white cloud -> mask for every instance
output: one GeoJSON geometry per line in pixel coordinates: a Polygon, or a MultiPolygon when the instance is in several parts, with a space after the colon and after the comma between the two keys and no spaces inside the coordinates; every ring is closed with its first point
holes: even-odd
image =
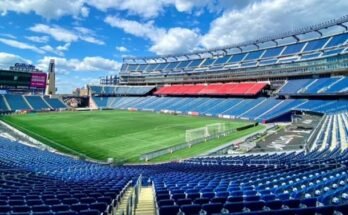
{"type": "Polygon", "coordinates": [[[49,45],[44,45],[46,46],[42,46],[41,49],[46,51],[47,52],[56,53],[55,49],[49,45]]]}
{"type": "Polygon", "coordinates": [[[47,43],[49,41],[49,37],[47,36],[26,36],[25,38],[33,42],[40,43],[47,43]]]}
{"type": "Polygon", "coordinates": [[[56,40],[62,42],[74,42],[78,40],[79,39],[78,36],[71,31],[68,30],[60,27],[58,26],[51,27],[47,25],[41,24],[36,24],[36,25],[29,28],[32,31],[38,33],[46,34],[51,36],[52,37],[56,40]]]}
{"type": "Polygon", "coordinates": [[[16,40],[1,38],[0,37],[0,42],[12,47],[20,49],[30,50],[36,52],[40,54],[44,54],[45,52],[41,49],[33,45],[28,44],[26,43],[20,42],[16,40]]]}
{"type": "Polygon", "coordinates": [[[86,42],[95,44],[100,45],[105,45],[105,42],[96,38],[92,36],[81,35],[79,36],[81,40],[86,42]]]}
{"type": "Polygon", "coordinates": [[[89,8],[85,7],[82,7],[80,12],[81,12],[82,17],[86,18],[87,17],[89,16],[89,12],[90,12],[89,8]]]}
{"type": "Polygon", "coordinates": [[[149,50],[158,54],[166,54],[182,52],[189,52],[194,50],[196,45],[198,45],[199,41],[199,35],[198,30],[192,30],[184,28],[172,28],[167,30],[163,28],[159,28],[155,26],[153,21],[150,21],[143,23],[132,20],[122,19],[118,17],[112,16],[107,16],[104,21],[113,27],[121,29],[127,33],[131,34],[135,36],[145,38],[143,39],[148,39],[153,43],[149,50]]]}
{"type": "Polygon", "coordinates": [[[92,30],[81,26],[76,26],[78,27],[74,27],[75,30],[82,34],[87,35],[93,35],[95,34],[93,30],[92,32],[92,30]]]}
{"type": "Polygon", "coordinates": [[[0,43],[3,43],[9,46],[20,49],[30,50],[40,54],[45,54],[46,52],[55,54],[61,56],[63,56],[65,52],[69,50],[71,44],[69,43],[55,47],[53,47],[49,45],[48,44],[43,46],[39,47],[29,44],[15,40],[10,39],[0,38],[0,43]]]}
{"type": "Polygon", "coordinates": [[[176,53],[191,52],[195,50],[199,44],[200,36],[198,32],[196,31],[184,28],[171,28],[158,40],[156,40],[154,44],[150,47],[150,51],[151,51],[160,55],[164,55],[169,54],[176,53]]]}
{"type": "Polygon", "coordinates": [[[182,12],[186,12],[190,13],[194,8],[200,9],[208,5],[212,4],[212,0],[126,0],[128,1],[120,0],[90,0],[85,2],[86,3],[102,11],[107,11],[108,9],[112,9],[120,11],[127,11],[131,15],[137,15],[141,17],[148,18],[153,18],[159,15],[164,11],[166,7],[171,7],[171,6],[175,7],[177,11],[182,12]]]}
{"type": "Polygon", "coordinates": [[[64,52],[68,51],[70,47],[71,44],[69,43],[67,43],[61,46],[58,46],[55,48],[49,45],[47,45],[40,47],[41,49],[46,51],[47,52],[55,54],[59,56],[64,56],[64,52]]]}
{"type": "Polygon", "coordinates": [[[227,10],[210,24],[210,29],[208,33],[202,37],[201,45],[207,48],[209,48],[228,45],[254,39],[276,33],[286,32],[292,29],[305,26],[345,15],[348,5],[348,1],[344,0],[327,0],[323,1],[311,0],[304,0],[299,3],[298,1],[288,0],[266,0],[253,3],[240,10],[227,10]]]}
{"type": "Polygon", "coordinates": [[[81,40],[86,42],[95,44],[100,45],[105,45],[104,41],[98,39],[94,37],[95,33],[91,30],[83,27],[75,27],[74,30],[70,30],[63,28],[59,26],[50,26],[43,24],[37,24],[33,26],[28,29],[34,32],[45,34],[49,35],[58,41],[63,42],[69,43],[74,42],[81,40]]]}
{"type": "MultiPolygon", "coordinates": [[[[305,26],[345,15],[348,5],[348,1],[342,0],[330,0],[317,2],[317,0],[303,0],[300,5],[298,2],[290,0],[274,0],[252,1],[251,0],[246,3],[239,1],[238,6],[234,5],[232,1],[221,1],[220,4],[225,6],[223,14],[211,22],[209,30],[206,34],[201,35],[199,31],[195,29],[181,28],[176,27],[167,29],[155,26],[153,20],[142,22],[120,18],[116,16],[107,16],[104,21],[113,27],[118,28],[129,34],[146,39],[150,40],[151,44],[149,50],[157,54],[168,54],[188,52],[204,48],[214,48],[256,39],[273,34],[288,31],[292,29],[305,26]]],[[[205,6],[211,6],[209,2],[205,1],[200,1],[168,0],[167,5],[169,1],[176,7],[178,11],[189,11],[195,8],[201,8],[205,6]]]]}
{"type": "Polygon", "coordinates": [[[120,52],[128,52],[128,49],[126,47],[122,46],[118,46],[114,48],[120,52]]]}
{"type": "Polygon", "coordinates": [[[214,3],[214,1],[208,0],[172,0],[168,2],[170,2],[176,7],[177,11],[182,12],[190,12],[195,8],[202,8],[209,5],[214,3]]]}
{"type": "Polygon", "coordinates": [[[69,16],[79,17],[80,15],[84,17],[88,16],[88,9],[84,5],[85,0],[61,0],[57,1],[49,0],[1,0],[0,9],[0,14],[7,14],[7,11],[13,11],[19,13],[24,13],[29,14],[27,13],[33,12],[38,15],[39,15],[48,19],[57,19],[64,16],[69,16]]]}
{"type": "Polygon", "coordinates": [[[128,1],[120,0],[90,0],[86,3],[102,11],[106,11],[109,9],[113,9],[122,11],[126,11],[131,14],[134,15],[138,15],[147,18],[154,17],[158,16],[161,11],[163,11],[164,1],[162,0],[126,0],[128,1]]]}
{"type": "Polygon", "coordinates": [[[0,36],[5,37],[12,39],[16,39],[17,37],[11,34],[5,33],[0,33],[0,36]]]}
{"type": "Polygon", "coordinates": [[[86,57],[82,59],[78,59],[74,58],[70,59],[59,57],[45,56],[45,57],[39,60],[38,63],[38,67],[42,69],[44,71],[46,71],[49,64],[50,59],[55,59],[56,65],[56,69],[57,73],[67,74],[71,72],[110,72],[108,71],[118,72],[121,66],[121,63],[113,60],[97,56],[86,57]]]}
{"type": "Polygon", "coordinates": [[[100,76],[103,76],[109,74],[115,74],[119,72],[122,63],[114,60],[105,58],[98,56],[89,56],[82,59],[73,58],[69,58],[49,56],[45,56],[36,62],[36,66],[43,71],[47,71],[50,60],[53,59],[55,60],[56,68],[56,81],[59,94],[60,93],[71,93],[75,88],[83,86],[88,83],[98,81],[100,76]]]}
{"type": "Polygon", "coordinates": [[[104,21],[110,25],[110,26],[115,27],[121,29],[127,33],[131,34],[138,37],[142,37],[146,39],[150,39],[151,41],[155,41],[160,39],[165,33],[165,29],[158,28],[154,26],[154,22],[153,21],[149,21],[144,23],[141,23],[137,21],[124,19],[114,16],[107,16],[104,21]]]}
{"type": "Polygon", "coordinates": [[[19,13],[28,13],[32,12],[47,19],[58,19],[64,16],[72,16],[75,18],[83,17],[84,18],[89,16],[90,9],[87,6],[91,6],[105,12],[109,10],[125,11],[131,15],[137,15],[141,17],[148,18],[158,17],[167,7],[175,7],[180,12],[190,12],[195,8],[199,9],[217,2],[214,1],[213,3],[209,0],[126,0],[63,0],[56,1],[52,0],[1,0],[0,9],[0,13],[2,16],[6,16],[8,11],[13,11],[19,13]]]}
{"type": "Polygon", "coordinates": [[[67,43],[62,46],[57,46],[57,50],[64,52],[69,50],[71,43],[67,43]]]}
{"type": "Polygon", "coordinates": [[[0,68],[6,68],[6,69],[11,66],[12,66],[16,63],[21,63],[32,64],[32,61],[21,57],[17,55],[12,54],[3,52],[0,52],[0,68]]]}
{"type": "Polygon", "coordinates": [[[82,71],[115,71],[115,72],[119,70],[122,64],[113,60],[107,59],[100,57],[85,57],[82,62],[80,66],[77,68],[82,71]]]}

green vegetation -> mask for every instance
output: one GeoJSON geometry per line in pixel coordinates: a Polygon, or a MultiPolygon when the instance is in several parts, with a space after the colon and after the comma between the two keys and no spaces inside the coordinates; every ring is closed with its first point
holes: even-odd
{"type": "MultiPolygon", "coordinates": [[[[177,116],[146,112],[110,111],[94,111],[90,112],[77,112],[43,113],[7,116],[0,118],[11,125],[46,144],[55,148],[61,151],[77,155],[84,155],[88,157],[100,160],[105,160],[110,157],[119,162],[139,162],[139,156],[142,154],[183,143],[185,139],[185,130],[190,129],[197,128],[205,126],[209,124],[224,122],[228,128],[234,128],[243,126],[249,123],[245,121],[229,120],[205,117],[177,116]]],[[[262,127],[257,127],[234,133],[226,137],[219,139],[196,145],[191,148],[178,151],[172,154],[163,156],[155,159],[154,161],[165,161],[198,155],[206,151],[230,141],[251,133],[262,127]]]]}

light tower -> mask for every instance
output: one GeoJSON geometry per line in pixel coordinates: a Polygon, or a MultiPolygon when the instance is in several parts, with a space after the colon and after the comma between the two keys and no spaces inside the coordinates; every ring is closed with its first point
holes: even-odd
{"type": "Polygon", "coordinates": [[[56,90],[55,83],[55,60],[53,59],[51,59],[49,64],[48,73],[48,77],[46,89],[46,95],[55,95],[56,90]]]}

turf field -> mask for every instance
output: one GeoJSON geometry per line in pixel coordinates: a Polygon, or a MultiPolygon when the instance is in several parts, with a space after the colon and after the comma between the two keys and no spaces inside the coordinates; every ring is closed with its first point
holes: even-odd
{"type": "MultiPolygon", "coordinates": [[[[185,131],[189,129],[202,127],[212,123],[224,122],[227,128],[240,127],[249,123],[244,121],[234,121],[215,118],[203,117],[181,116],[168,115],[156,113],[144,112],[114,111],[91,111],[87,112],[38,113],[34,114],[6,116],[2,120],[46,144],[62,151],[74,154],[83,154],[93,159],[104,160],[111,158],[120,162],[139,162],[139,156],[142,154],[177,144],[183,143],[185,139],[185,131]]],[[[196,145],[190,149],[178,151],[171,155],[157,158],[156,161],[162,161],[192,156],[197,155],[224,143],[255,131],[260,128],[259,127],[240,132],[236,132],[228,137],[196,145]]]]}

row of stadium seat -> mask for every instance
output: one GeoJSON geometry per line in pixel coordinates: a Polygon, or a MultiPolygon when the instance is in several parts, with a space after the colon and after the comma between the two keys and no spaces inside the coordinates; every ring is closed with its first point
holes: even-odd
{"type": "Polygon", "coordinates": [[[91,92],[89,92],[93,95],[96,94],[101,95],[99,94],[108,95],[145,95],[152,91],[155,87],[156,86],[110,86],[94,85],[90,85],[89,88],[91,92]]]}
{"type": "MultiPolygon", "coordinates": [[[[346,185],[347,179],[347,169],[338,168],[306,167],[294,167],[277,169],[264,167],[240,167],[226,166],[222,168],[218,166],[203,166],[186,166],[185,172],[179,173],[180,167],[176,169],[178,172],[172,173],[168,173],[165,178],[155,179],[156,198],[158,207],[160,214],[175,214],[180,210],[185,212],[191,210],[204,210],[207,214],[218,213],[222,211],[229,213],[252,211],[256,214],[270,214],[274,212],[282,213],[282,210],[288,211],[294,209],[291,214],[303,210],[307,212],[302,214],[314,214],[317,209],[324,210],[323,206],[328,205],[339,205],[344,203],[348,200],[344,192],[348,189],[346,185]]],[[[330,208],[331,213],[324,214],[333,214],[333,208],[330,208]]]]}
{"type": "Polygon", "coordinates": [[[328,150],[319,152],[317,151],[313,151],[305,153],[304,151],[299,152],[293,152],[289,153],[285,152],[281,153],[271,153],[240,155],[234,155],[215,157],[210,157],[196,158],[185,161],[185,162],[193,164],[210,165],[268,165],[280,165],[278,166],[287,165],[313,165],[317,164],[328,165],[335,163],[339,163],[343,162],[347,159],[348,155],[347,151],[341,151],[338,147],[331,151],[328,150]]]}
{"type": "Polygon", "coordinates": [[[173,172],[160,177],[156,177],[154,181],[155,185],[157,206],[160,214],[175,214],[180,211],[186,214],[195,214],[199,211],[203,211],[207,214],[220,213],[247,214],[337,214],[348,214],[348,170],[346,166],[348,157],[347,143],[345,139],[348,131],[345,124],[348,116],[346,112],[327,115],[319,126],[318,133],[314,133],[321,140],[319,145],[313,146],[311,152],[307,153],[303,151],[295,152],[267,153],[219,156],[210,156],[185,160],[186,166],[181,169],[175,167],[173,172]]]}
{"type": "Polygon", "coordinates": [[[56,98],[52,98],[40,96],[27,96],[10,94],[6,94],[4,95],[0,95],[0,112],[18,111],[25,110],[41,111],[44,110],[57,109],[66,108],[66,106],[60,99],[56,98]]]}
{"type": "Polygon", "coordinates": [[[99,108],[130,109],[131,108],[141,110],[164,111],[174,111],[186,114],[218,116],[226,116],[234,118],[249,119],[263,122],[275,119],[288,113],[293,110],[297,110],[310,111],[322,113],[333,112],[338,111],[343,109],[347,109],[348,101],[344,100],[319,100],[297,99],[291,99],[281,100],[273,98],[242,99],[234,98],[217,98],[165,97],[160,97],[150,96],[148,97],[93,97],[93,99],[99,108]]]}
{"type": "Polygon", "coordinates": [[[277,47],[272,47],[264,49],[233,54],[229,54],[216,58],[205,58],[190,60],[156,63],[146,63],[148,64],[134,62],[124,63],[121,68],[121,73],[141,73],[146,74],[154,72],[171,73],[179,73],[183,71],[190,73],[206,71],[218,71],[224,69],[230,69],[268,65],[280,63],[285,63],[304,60],[321,58],[334,55],[337,55],[343,52],[347,52],[345,44],[346,44],[348,37],[348,33],[342,33],[336,35],[308,41],[301,41],[291,44],[285,45],[281,45],[277,47]]]}
{"type": "Polygon", "coordinates": [[[97,214],[107,214],[115,208],[127,188],[133,184],[141,174],[147,180],[152,180],[155,193],[155,200],[159,215],[175,215],[179,212],[190,215],[200,212],[207,214],[219,213],[264,214],[332,214],[336,211],[347,214],[348,194],[348,150],[344,147],[343,133],[347,134],[347,129],[343,124],[347,122],[348,112],[327,115],[323,120],[317,134],[319,138],[330,132],[332,136],[336,135],[342,142],[332,141],[333,137],[326,137],[309,152],[299,151],[289,152],[200,157],[189,159],[181,163],[168,163],[156,165],[138,165],[114,167],[80,160],[32,147],[0,137],[0,210],[0,214],[97,214]]]}
{"type": "Polygon", "coordinates": [[[245,82],[247,83],[238,83],[216,84],[202,85],[204,84],[198,85],[179,85],[165,86],[161,88],[154,93],[156,95],[219,95],[223,96],[228,95],[250,95],[254,96],[261,92],[267,85],[267,83],[245,82]]]}
{"type": "Polygon", "coordinates": [[[308,95],[325,94],[329,95],[332,94],[336,95],[339,94],[343,94],[348,92],[348,78],[346,77],[335,77],[331,78],[325,78],[311,79],[307,79],[289,80],[280,90],[279,94],[282,95],[308,95]]]}
{"type": "Polygon", "coordinates": [[[19,213],[26,214],[93,214],[97,215],[104,214],[109,214],[117,205],[121,197],[125,191],[139,176],[138,170],[125,167],[115,168],[107,166],[83,161],[25,145],[0,137],[0,214],[15,214],[19,213]]]}
{"type": "Polygon", "coordinates": [[[332,150],[338,147],[342,150],[348,149],[348,117],[347,113],[340,113],[338,114],[329,114],[324,117],[320,126],[318,134],[316,134],[313,144],[311,147],[311,151],[318,150],[316,151],[332,150]]]}

